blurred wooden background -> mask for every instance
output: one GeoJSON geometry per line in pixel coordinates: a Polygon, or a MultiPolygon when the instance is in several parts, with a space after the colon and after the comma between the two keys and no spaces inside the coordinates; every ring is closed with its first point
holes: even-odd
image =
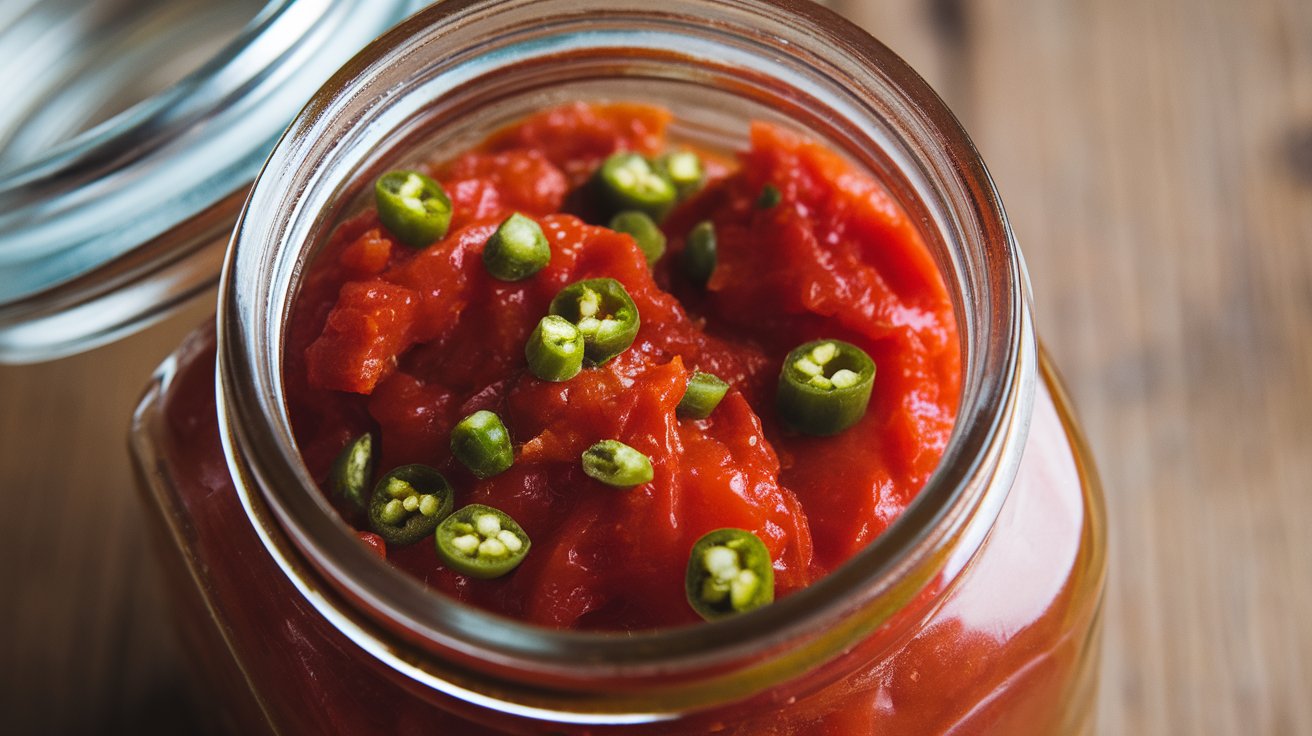
{"type": "MultiPolygon", "coordinates": [[[[1312,314],[1312,2],[1299,0],[830,0],[920,69],[962,119],[995,175],[1031,269],[1040,331],[1068,380],[1107,485],[1112,542],[1098,731],[1103,734],[1312,734],[1312,314]]],[[[41,366],[0,368],[0,558],[0,730],[13,733],[182,732],[190,716],[124,448],[129,413],[152,368],[208,310],[200,305],[145,334],[87,355],[41,366]]]]}

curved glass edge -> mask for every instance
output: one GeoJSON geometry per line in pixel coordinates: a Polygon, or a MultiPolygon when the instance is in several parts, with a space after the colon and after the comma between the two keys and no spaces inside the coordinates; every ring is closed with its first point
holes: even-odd
{"type": "Polygon", "coordinates": [[[231,56],[278,6],[299,0],[229,0],[220,4],[199,0],[135,0],[131,2],[107,2],[103,0],[12,0],[0,5],[0,77],[11,81],[0,89],[0,181],[21,182],[23,177],[12,176],[18,169],[48,166],[69,151],[80,150],[130,127],[128,118],[142,119],[150,110],[168,106],[191,79],[204,76],[203,67],[231,56]]]}
{"type": "Polygon", "coordinates": [[[225,244],[247,189],[283,129],[327,77],[368,42],[422,5],[418,0],[284,0],[265,9],[241,42],[160,96],[146,100],[39,161],[0,176],[0,362],[34,362],[85,350],[142,328],[218,280],[214,250],[225,244]],[[196,218],[214,233],[198,242],[196,218]]]}
{"type": "Polygon", "coordinates": [[[0,363],[19,364],[47,361],[93,349],[144,329],[205,294],[213,295],[235,217],[232,212],[239,207],[246,194],[244,190],[236,192],[181,225],[166,236],[151,241],[52,294],[0,306],[0,363]]]}
{"type": "MultiPolygon", "coordinates": [[[[182,616],[177,622],[198,673],[203,673],[206,693],[222,693],[223,711],[244,705],[240,719],[228,725],[231,732],[251,732],[256,726],[289,727],[288,698],[279,699],[277,681],[259,664],[260,656],[275,656],[250,651],[251,635],[259,641],[259,616],[234,625],[233,608],[259,602],[259,598],[224,597],[215,587],[215,576],[224,577],[223,566],[214,567],[213,554],[258,552],[260,543],[245,530],[235,530],[246,546],[227,547],[223,527],[205,516],[208,502],[186,498],[188,492],[204,495],[192,474],[197,460],[189,451],[179,458],[179,444],[213,458],[219,448],[178,433],[178,415],[170,421],[167,407],[189,396],[198,403],[213,400],[186,388],[177,380],[176,371],[214,369],[213,363],[195,357],[211,349],[212,329],[195,332],[158,370],[134,416],[130,440],[141,491],[152,511],[152,535],[161,546],[166,571],[173,574],[172,602],[182,616]],[[208,543],[198,527],[209,527],[208,543]]],[[[1040,434],[1059,441],[1062,457],[1069,458],[1077,482],[1059,484],[1081,509],[1081,529],[1072,559],[1057,569],[1067,570],[1068,595],[1053,594],[1067,604],[1043,616],[1055,616],[1065,634],[1041,648],[1021,650],[1040,659],[1059,648],[1073,664],[1054,680],[1061,685],[1038,688],[1048,697],[1028,700],[1040,706],[1039,714],[1023,707],[1009,709],[1010,718],[1042,718],[1032,732],[1079,734],[1090,733],[1096,699],[1101,602],[1105,579],[1106,541],[1103,503],[1086,447],[1082,449],[1073,412],[1059,390],[1060,382],[1044,369],[1041,388],[1050,403],[1048,429],[1040,434]]],[[[702,732],[697,724],[720,722],[733,725],[742,714],[755,714],[788,702],[777,696],[757,704],[734,705],[721,722],[706,718],[678,723],[672,732],[687,733],[702,732]]],[[[443,701],[403,683],[389,680],[398,690],[397,708],[411,696],[442,709],[443,701]]],[[[943,591],[950,598],[978,570],[976,561],[943,591]]],[[[979,711],[968,710],[958,727],[977,731],[979,711]]],[[[327,669],[311,666],[302,671],[310,688],[327,669]]],[[[998,689],[988,692],[1006,697],[1014,681],[1008,676],[996,681],[998,689]]],[[[262,573],[276,570],[273,559],[262,558],[257,562],[262,573]]],[[[506,722],[488,720],[515,733],[529,732],[529,726],[510,727],[506,722]]],[[[914,616],[919,622],[936,616],[937,607],[914,616]]],[[[648,721],[625,720],[627,726],[666,721],[655,718],[648,721]]],[[[1024,548],[1023,538],[1010,537],[1006,543],[1024,548]]],[[[995,533],[988,541],[990,550],[1001,541],[995,533]]],[[[214,403],[209,403],[207,415],[213,423],[214,403]]],[[[896,656],[883,662],[909,661],[906,657],[896,656]]],[[[957,609],[947,620],[957,620],[963,610],[957,609]]],[[[809,690],[802,690],[798,702],[806,701],[809,690]]],[[[1043,485],[1030,485],[1029,492],[1042,491],[1043,485]]],[[[297,603],[303,616],[314,613],[297,603]]],[[[530,732],[540,732],[544,725],[537,723],[530,732]]],[[[281,580],[281,589],[290,589],[291,583],[281,580]]],[[[355,652],[351,657],[366,658],[365,652],[355,652]]],[[[1009,506],[1017,494],[1006,494],[1009,506]]],[[[231,508],[237,498],[223,500],[231,508]]],[[[334,622],[313,622],[325,628],[334,622]]],[[[225,480],[225,495],[233,492],[225,480]]],[[[1003,732],[1028,732],[1021,728],[1003,732]]],[[[901,652],[904,639],[894,650],[901,652]]]]}
{"type": "MultiPolygon", "coordinates": [[[[225,689],[225,695],[235,696],[243,702],[225,703],[227,707],[240,712],[241,733],[269,733],[263,727],[272,722],[270,711],[239,658],[235,656],[229,632],[221,625],[205,575],[205,564],[197,557],[186,519],[177,511],[183,507],[177,495],[182,485],[175,481],[168,461],[161,453],[172,430],[167,424],[163,409],[165,397],[172,391],[181,366],[195,359],[213,339],[213,324],[194,332],[157,367],[132,414],[128,435],[128,452],[137,481],[137,489],[154,523],[149,526],[156,548],[162,551],[159,562],[162,571],[171,578],[174,606],[183,601],[191,606],[191,616],[203,616],[204,620],[193,620],[192,624],[200,636],[215,640],[211,645],[221,647],[229,656],[221,663],[209,662],[208,675],[219,676],[214,667],[229,670],[225,676],[243,686],[225,689]]],[[[236,724],[229,722],[223,730],[237,733],[236,724]]]]}
{"type": "MultiPolygon", "coordinates": [[[[352,638],[379,656],[403,657],[406,668],[415,669],[413,656],[395,652],[415,645],[439,654],[447,664],[522,667],[546,676],[559,675],[566,663],[553,660],[586,651],[585,666],[602,652],[620,655],[623,667],[599,664],[591,669],[632,676],[666,668],[679,656],[681,666],[710,668],[766,648],[814,643],[816,621],[832,624],[825,647],[866,634],[881,619],[850,616],[854,608],[879,602],[846,600],[841,596],[882,575],[913,583],[944,562],[926,549],[960,534],[975,507],[948,501],[979,498],[993,480],[1004,484],[1016,443],[1007,440],[1025,429],[1009,419],[1034,391],[1034,367],[1019,354],[1034,347],[1022,291],[1023,268],[991,182],[964,133],[919,78],[861,31],[859,37],[842,38],[846,50],[856,49],[892,79],[866,71],[863,80],[878,88],[913,89],[934,114],[898,98],[920,134],[950,149],[944,154],[955,195],[970,203],[960,217],[977,218],[988,246],[974,276],[980,290],[995,289],[996,309],[985,309],[964,329],[990,345],[995,364],[970,372],[977,393],[1000,405],[975,409],[986,419],[954,440],[957,459],[966,458],[952,473],[972,476],[964,485],[940,472],[927,490],[939,502],[914,504],[898,535],[890,534],[830,578],[775,606],[745,616],[732,628],[701,627],[617,638],[598,635],[551,633],[434,599],[417,584],[364,554],[328,513],[302,466],[279,408],[280,320],[287,312],[288,296],[273,285],[291,284],[302,267],[292,243],[314,242],[312,216],[340,182],[318,169],[299,178],[286,168],[299,156],[349,169],[335,147],[360,142],[327,135],[338,118],[367,119],[369,135],[397,128],[420,102],[371,96],[366,102],[330,88],[298,121],[265,172],[267,192],[254,194],[236,238],[260,241],[273,262],[263,262],[254,244],[230,252],[220,312],[229,317],[220,334],[220,385],[225,451],[253,520],[290,577],[316,592],[316,602],[323,601],[324,578],[336,591],[322,615],[351,629],[352,638]],[[797,614],[826,601],[827,616],[806,618],[797,614]],[[287,202],[276,190],[297,190],[296,200],[287,202]],[[354,583],[363,575],[374,581],[369,589],[354,583]]],[[[335,81],[347,87],[351,75],[369,80],[360,86],[392,90],[399,79],[379,71],[423,47],[425,14],[382,41],[392,52],[365,53],[335,81]]],[[[736,13],[762,12],[755,20],[767,26],[798,22],[786,13],[821,13],[792,5],[774,7],[735,2],[720,5],[736,13]]],[[[904,594],[920,585],[896,586],[887,581],[871,586],[876,592],[904,594]]],[[[784,668],[761,673],[753,688],[789,674],[784,668]]],[[[427,671],[425,680],[442,690],[444,674],[427,671]]],[[[456,15],[471,3],[447,2],[440,8],[456,15]]],[[[523,12],[523,3],[502,3],[498,12],[523,12]]],[[[952,262],[954,274],[966,270],[960,262],[952,262]]],[[[945,227],[962,227],[954,216],[945,227]]],[[[983,296],[968,292],[961,302],[983,296]]]]}
{"type": "Polygon", "coordinates": [[[1102,634],[1107,586],[1109,537],[1107,523],[1106,497],[1091,449],[1080,427],[1076,410],[1060,372],[1045,348],[1040,345],[1039,356],[1040,376],[1051,395],[1072,453],[1081,484],[1086,512],[1085,536],[1090,540],[1079,561],[1081,568],[1094,576],[1087,584],[1093,592],[1093,612],[1087,635],[1081,646],[1080,667],[1066,694],[1066,700],[1076,706],[1067,711],[1061,733],[1076,736],[1086,736],[1094,732],[1102,642],[1102,634]]]}

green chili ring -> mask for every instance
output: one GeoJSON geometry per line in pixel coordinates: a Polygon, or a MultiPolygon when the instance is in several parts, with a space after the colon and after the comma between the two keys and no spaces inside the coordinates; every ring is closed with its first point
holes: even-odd
{"type": "Polygon", "coordinates": [[[713,223],[708,220],[699,223],[692,228],[687,235],[681,261],[684,272],[695,285],[705,287],[712,275],[717,264],[717,240],[713,223]]]}
{"type": "Polygon", "coordinates": [[[649,482],[654,478],[654,470],[649,458],[639,451],[617,440],[603,440],[593,445],[581,455],[581,464],[584,471],[588,476],[605,484],[621,488],[629,488],[649,482]]]}
{"type": "Polygon", "coordinates": [[[649,267],[655,264],[665,254],[667,238],[649,215],[637,210],[626,210],[615,215],[609,222],[610,229],[628,234],[632,237],[642,252],[649,267]]]}
{"type": "Polygon", "coordinates": [[[445,236],[452,218],[452,202],[440,184],[420,172],[402,170],[389,172],[378,179],[375,185],[375,200],[379,219],[388,230],[406,245],[422,249],[445,236]]]}
{"type": "Polygon", "coordinates": [[[443,563],[456,572],[477,578],[488,579],[502,576],[514,570],[526,557],[531,547],[531,540],[521,526],[508,515],[498,509],[472,503],[450,515],[438,525],[435,535],[436,550],[443,563]]]}
{"type": "Polygon", "coordinates": [[[369,481],[374,473],[375,457],[373,449],[373,436],[366,432],[348,443],[334,460],[329,477],[330,488],[333,495],[346,501],[356,509],[363,510],[366,506],[369,481]]]}
{"type": "Polygon", "coordinates": [[[483,479],[496,475],[510,468],[513,463],[513,449],[509,432],[499,416],[492,411],[482,410],[465,417],[453,427],[450,442],[451,453],[476,476],[483,479]]]}
{"type": "Polygon", "coordinates": [[[858,422],[866,414],[876,372],[875,364],[868,354],[856,346],[839,340],[818,340],[801,345],[788,354],[781,369],[776,396],[778,411],[786,423],[801,433],[814,436],[830,436],[845,430],[858,422]]]}
{"type": "Polygon", "coordinates": [[[549,264],[551,256],[550,246],[539,223],[517,212],[506,218],[489,238],[484,247],[482,257],[486,269],[496,279],[510,282],[522,280],[536,274],[549,264]]]}
{"type": "Polygon", "coordinates": [[[706,620],[713,620],[749,611],[770,604],[774,598],[774,573],[769,552],[760,538],[750,531],[732,528],[721,528],[704,535],[694,544],[690,553],[685,580],[686,597],[691,607],[706,620]]]}
{"type": "Polygon", "coordinates": [[[525,356],[530,370],[538,379],[554,382],[568,381],[581,371],[585,353],[585,338],[574,323],[558,315],[548,315],[543,317],[530,335],[525,347],[525,356]]]}
{"type": "Polygon", "coordinates": [[[656,159],[656,168],[663,173],[675,186],[679,199],[685,199],[693,194],[701,188],[705,181],[705,169],[701,158],[694,152],[685,150],[666,154],[656,159]]]}
{"type": "Polygon", "coordinates": [[[640,325],[640,317],[636,306],[624,286],[613,278],[596,278],[578,281],[561,290],[550,304],[549,313],[562,318],[576,326],[583,336],[585,357],[594,364],[602,364],[628,349],[636,338],[640,325]]]}
{"type": "Polygon", "coordinates": [[[447,480],[434,468],[420,464],[399,466],[384,475],[374,487],[369,510],[370,528],[389,544],[402,545],[412,544],[433,533],[440,521],[451,513],[454,492],[447,480]]]}
{"type": "Polygon", "coordinates": [[[612,212],[627,210],[640,210],[659,222],[674,205],[678,197],[676,186],[666,174],[640,154],[629,152],[621,152],[608,156],[597,171],[593,178],[599,194],[612,212]]]}
{"type": "Polygon", "coordinates": [[[676,408],[676,412],[678,416],[696,419],[705,419],[712,413],[726,394],[729,387],[728,383],[713,374],[698,371],[694,373],[688,380],[684,394],[676,408]]]}

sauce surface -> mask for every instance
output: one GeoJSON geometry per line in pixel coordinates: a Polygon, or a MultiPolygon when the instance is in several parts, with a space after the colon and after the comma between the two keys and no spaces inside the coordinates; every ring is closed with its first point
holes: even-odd
{"type": "MultiPolygon", "coordinates": [[[[596,225],[586,183],[603,158],[621,149],[654,155],[670,149],[665,137],[669,113],[645,106],[579,104],[541,112],[430,171],[452,198],[453,216],[447,236],[421,251],[400,244],[369,210],[342,224],[309,272],[294,310],[285,371],[289,406],[299,445],[310,471],[324,481],[335,456],[354,436],[373,431],[381,449],[376,475],[408,462],[438,467],[455,488],[457,508],[473,502],[497,507],[518,521],[534,542],[531,555],[510,575],[492,580],[469,579],[442,566],[430,538],[408,546],[386,545],[366,532],[361,539],[435,589],[492,611],[550,627],[630,630],[699,622],[683,595],[689,549],[706,532],[726,526],[752,531],[765,542],[773,562],[777,596],[785,596],[834,569],[885,529],[914,496],[937,464],[953,425],[960,383],[960,356],[951,305],[934,262],[907,217],[878,184],[820,145],[766,124],[752,125],[749,149],[730,162],[708,158],[709,182],[661,223],[670,248],[653,268],[630,236],[596,225]],[[616,278],[628,290],[642,317],[635,343],[618,357],[562,383],[542,382],[526,369],[523,345],[557,292],[577,280],[598,277],[616,278]],[[833,437],[806,437],[790,431],[776,416],[774,392],[783,357],[798,344],[821,338],[849,341],[867,352],[879,367],[869,408],[858,424],[833,437]],[[548,266],[523,282],[500,282],[486,273],[481,249],[499,223],[516,211],[539,222],[553,251],[548,266]],[[499,475],[480,480],[450,456],[450,430],[461,418],[483,408],[501,415],[515,443],[514,465],[499,475]],[[654,480],[628,490],[606,486],[582,473],[579,454],[602,439],[618,439],[650,457],[654,480]],[[685,235],[703,219],[715,223],[719,263],[705,287],[691,284],[677,266],[685,235]],[[693,370],[712,372],[732,385],[719,407],[704,421],[678,417],[675,409],[693,370]],[[763,209],[757,201],[767,184],[780,192],[779,204],[763,209]]],[[[363,515],[341,506],[344,518],[364,530],[363,515]]]]}

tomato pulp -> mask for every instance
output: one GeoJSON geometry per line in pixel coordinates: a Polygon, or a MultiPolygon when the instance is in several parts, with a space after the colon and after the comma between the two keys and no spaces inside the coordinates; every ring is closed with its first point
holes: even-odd
{"type": "MultiPolygon", "coordinates": [[[[530,562],[496,581],[466,580],[443,569],[429,540],[399,548],[361,530],[360,543],[453,597],[546,625],[609,629],[661,626],[694,620],[672,579],[699,528],[730,523],[755,530],[775,554],[782,596],[826,573],[877,533],[903,508],[937,460],[954,408],[958,358],[942,288],[904,218],[876,192],[864,207],[850,199],[871,183],[815,145],[760,125],[753,130],[754,146],[735,163],[706,158],[712,182],[666,221],[670,252],[649,272],[630,240],[593,225],[573,195],[611,147],[659,151],[662,114],[570,106],[496,136],[487,145],[435,170],[459,205],[447,242],[416,253],[396,244],[369,212],[343,223],[303,282],[285,355],[287,392],[305,462],[322,478],[337,451],[358,431],[378,431],[383,454],[377,474],[413,459],[439,465],[457,488],[459,506],[484,499],[512,513],[535,536],[530,562]],[[639,337],[624,355],[559,385],[524,376],[520,339],[561,283],[603,271],[623,281],[644,312],[639,337]],[[771,387],[786,349],[820,335],[858,343],[880,363],[875,396],[862,422],[835,438],[805,438],[787,431],[773,413],[771,387]],[[511,208],[544,222],[554,239],[552,265],[527,282],[493,283],[478,267],[481,238],[511,208]],[[447,434],[458,418],[488,405],[503,414],[516,440],[515,466],[482,482],[447,457],[447,434]],[[649,452],[658,473],[650,484],[626,490],[599,485],[578,470],[577,450],[609,433],[649,452]],[[681,380],[695,367],[724,376],[734,387],[707,420],[681,420],[673,410],[681,380]],[[703,289],[676,268],[689,223],[712,218],[721,242],[719,265],[703,289]],[[779,188],[782,209],[756,207],[766,180],[779,188]],[[816,183],[837,171],[841,187],[816,183]],[[857,233],[888,246],[875,252],[857,233]]],[[[1054,375],[1042,370],[1017,477],[1009,487],[989,485],[1006,498],[996,518],[980,518],[978,544],[945,548],[953,562],[875,633],[796,678],[724,706],[646,725],[574,726],[519,717],[444,694],[381,658],[333,617],[259,537],[270,520],[247,508],[220,445],[213,332],[201,331],[165,365],[134,421],[134,450],[173,579],[178,618],[222,727],[231,733],[697,734],[1084,733],[1089,726],[1097,657],[1097,617],[1105,567],[1101,500],[1054,375]]]]}
{"type": "MultiPolygon", "coordinates": [[[[418,251],[398,243],[370,210],[341,225],[312,268],[295,306],[284,377],[298,443],[310,471],[325,482],[334,456],[356,435],[375,431],[381,448],[377,474],[410,462],[440,468],[456,489],[457,507],[474,502],[497,507],[518,521],[533,540],[533,551],[514,573],[495,580],[472,580],[441,565],[431,540],[387,547],[386,557],[439,591],[486,609],[551,627],[634,630],[696,622],[682,588],[689,550],[700,536],[719,527],[745,528],[763,539],[771,555],[778,597],[800,589],[844,562],[887,527],[916,494],[938,462],[952,428],[960,385],[960,356],[953,311],[940,274],[912,223],[878,183],[818,143],[763,123],[751,126],[749,148],[734,161],[707,155],[708,182],[661,223],[671,247],[652,268],[631,236],[600,226],[590,177],[606,156],[621,150],[653,156],[667,150],[668,112],[644,106],[572,104],[535,115],[430,171],[451,196],[454,215],[446,237],[418,251]],[[613,277],[626,287],[642,318],[636,342],[617,357],[562,383],[542,381],[526,369],[523,345],[557,293],[576,280],[613,277]],[[808,437],[792,431],[776,416],[774,393],[783,357],[797,345],[816,339],[847,340],[869,353],[879,368],[869,409],[856,425],[834,437],[808,437]],[[499,223],[515,211],[538,221],[552,249],[549,265],[528,279],[507,283],[489,275],[481,251],[499,223]],[[450,456],[450,429],[462,418],[480,409],[498,412],[516,443],[513,467],[481,480],[450,456]],[[653,481],[621,491],[584,475],[579,454],[603,439],[617,439],[650,457],[653,481]],[[713,222],[719,258],[707,284],[695,284],[678,268],[686,234],[703,220],[713,222]],[[693,371],[711,372],[731,384],[729,393],[708,419],[680,419],[676,408],[693,371]],[[764,206],[760,194],[772,186],[779,200],[764,206]]],[[[343,515],[363,528],[362,514],[341,505],[343,515]]]]}
{"type": "MultiPolygon", "coordinates": [[[[897,617],[913,622],[905,636],[874,635],[840,659],[826,662],[806,678],[701,718],[638,727],[577,727],[522,721],[451,700],[401,677],[316,610],[265,548],[243,508],[221,448],[214,393],[215,357],[213,332],[202,329],[174,356],[138,411],[134,447],[170,579],[177,620],[220,728],[226,733],[316,733],[465,734],[546,733],[687,736],[712,732],[745,736],[896,734],[1073,734],[1089,732],[1098,652],[1097,616],[1105,569],[1105,536],[1100,497],[1054,376],[1044,371],[1018,476],[984,543],[960,573],[937,580],[897,617]],[[830,682],[816,689],[811,679],[830,682]]],[[[382,541],[364,532],[363,542],[374,551],[382,541]]]]}

